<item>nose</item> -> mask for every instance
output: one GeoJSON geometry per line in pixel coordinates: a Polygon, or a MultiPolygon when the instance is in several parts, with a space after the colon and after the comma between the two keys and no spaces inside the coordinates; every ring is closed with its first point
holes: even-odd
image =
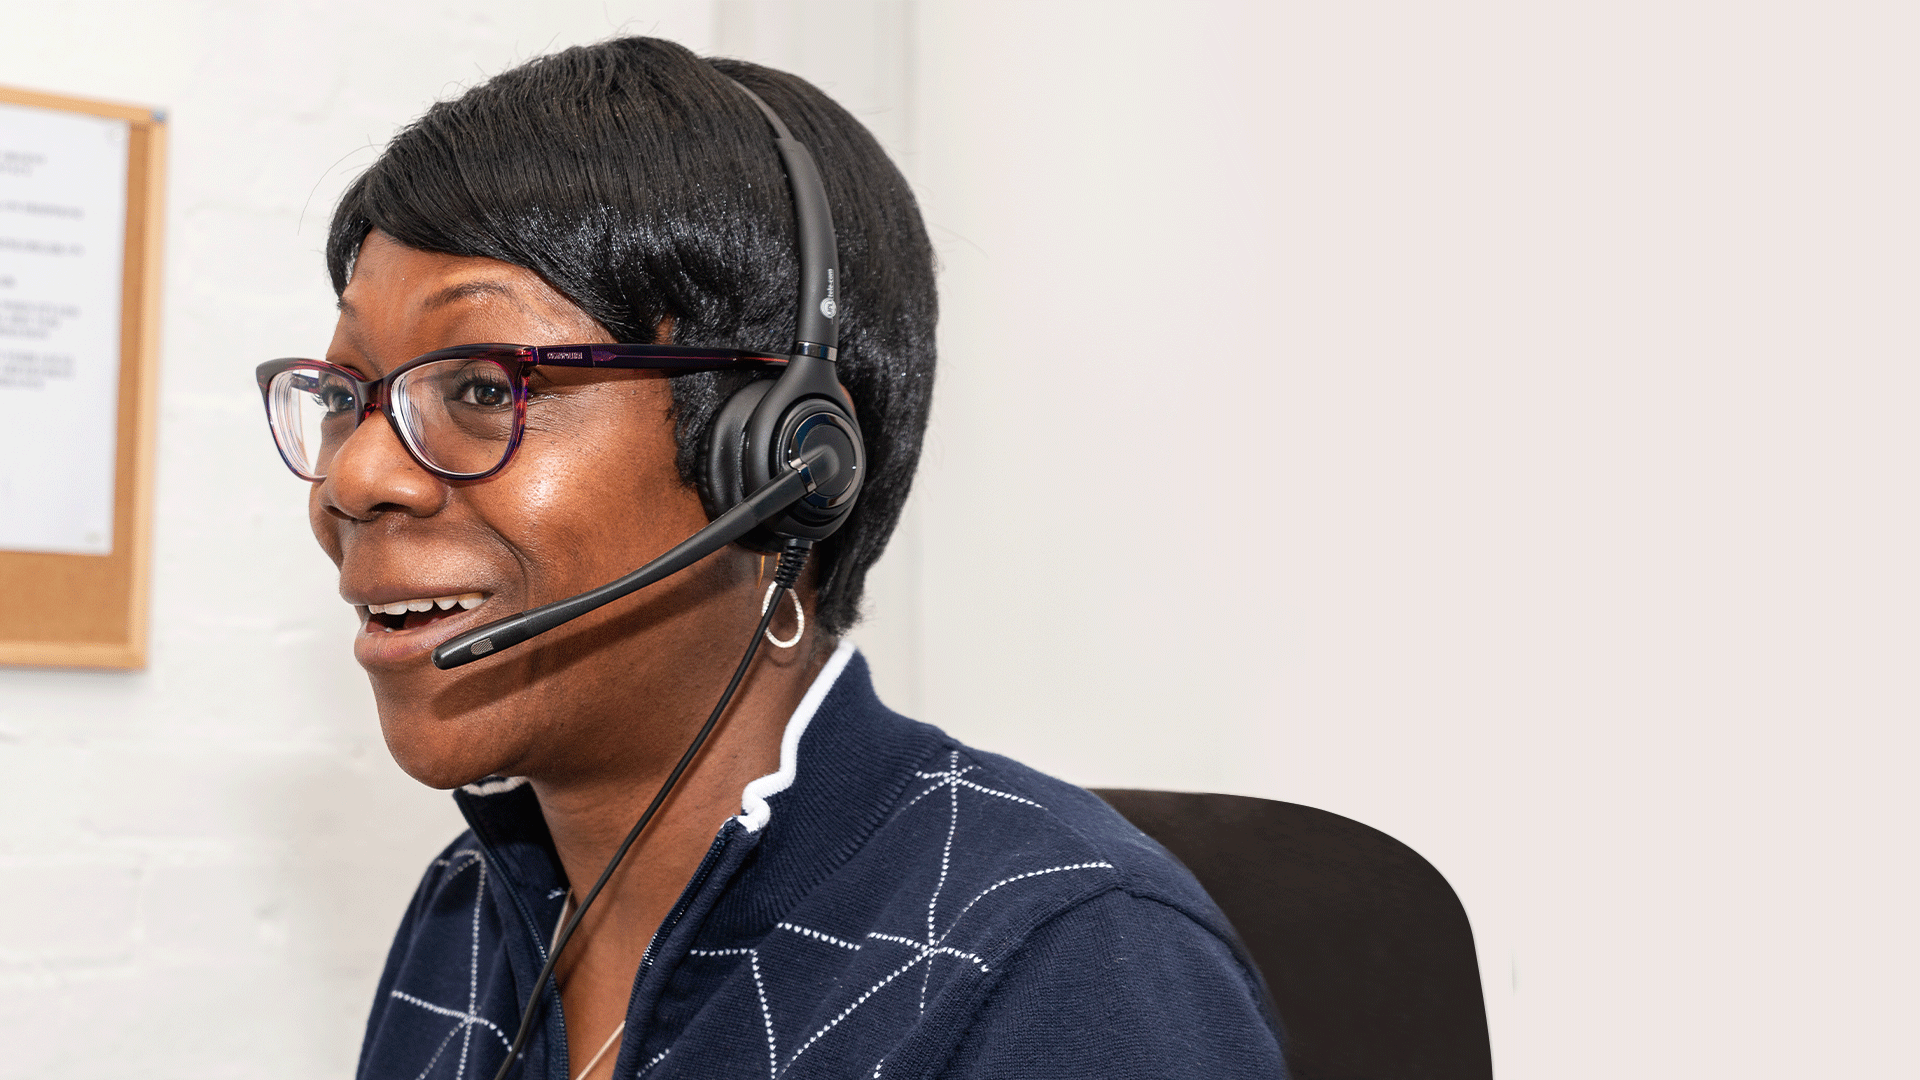
{"type": "Polygon", "coordinates": [[[444,507],[449,491],[448,484],[424,470],[408,452],[382,411],[378,416],[371,415],[350,434],[329,463],[327,476],[319,484],[318,501],[330,516],[367,522],[384,512],[399,512],[414,517],[429,517],[444,507]]]}

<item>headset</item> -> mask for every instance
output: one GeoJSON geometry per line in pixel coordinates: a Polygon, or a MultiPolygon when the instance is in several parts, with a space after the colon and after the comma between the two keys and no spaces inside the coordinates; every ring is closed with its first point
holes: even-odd
{"type": "Polygon", "coordinates": [[[837,246],[824,184],[809,151],[759,96],[733,79],[727,79],[750,99],[771,125],[794,199],[800,290],[795,341],[779,379],[750,382],[720,405],[704,437],[705,464],[698,488],[711,523],[649,564],[605,586],[497,621],[452,638],[433,651],[432,660],[441,670],[457,667],[518,644],[684,569],[730,543],[781,553],[765,608],[731,679],[707,719],[592,886],[560,928],[521,1015],[519,1027],[495,1078],[506,1080],[529,1041],[561,952],[591,905],[708,738],[748,670],[780,602],[779,591],[793,588],[814,543],[832,535],[851,515],[864,478],[865,452],[860,430],[836,373],[839,315],[837,246]]]}
{"type": "Polygon", "coordinates": [[[607,585],[497,621],[449,639],[431,654],[436,667],[449,670],[528,640],[682,570],[735,541],[759,551],[788,550],[803,559],[811,544],[832,535],[850,517],[865,475],[865,451],[860,429],[837,377],[839,316],[837,244],[824,184],[808,148],[794,138],[780,117],[754,91],[728,78],[760,110],[772,128],[793,197],[800,284],[795,340],[779,379],[752,382],[732,395],[716,412],[704,438],[705,461],[699,489],[710,524],[647,565],[607,585]]]}
{"type": "Polygon", "coordinates": [[[800,285],[795,341],[785,371],[776,383],[754,382],[733,395],[715,414],[707,437],[708,453],[702,495],[711,518],[741,503],[817,447],[830,448],[842,467],[838,473],[818,479],[809,494],[745,538],[748,546],[768,551],[784,539],[822,540],[838,529],[852,510],[864,472],[864,442],[836,377],[839,320],[837,243],[824,185],[809,150],[792,136],[778,115],[754,92],[735,82],[768,119],[788,176],[795,209],[800,285]]]}

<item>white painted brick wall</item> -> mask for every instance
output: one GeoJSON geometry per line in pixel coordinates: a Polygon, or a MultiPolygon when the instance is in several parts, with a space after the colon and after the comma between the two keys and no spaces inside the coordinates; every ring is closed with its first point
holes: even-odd
{"type": "Polygon", "coordinates": [[[374,983],[394,926],[426,861],[462,827],[448,798],[401,775],[382,747],[364,678],[348,656],[352,620],[304,523],[304,488],[280,466],[266,435],[250,370],[259,360],[325,348],[333,303],[319,252],[331,201],[369,150],[440,95],[550,48],[638,26],[706,50],[714,19],[708,3],[479,2],[432,4],[333,2],[10,5],[6,11],[6,84],[165,107],[171,123],[151,669],[133,674],[0,670],[0,1077],[338,1077],[350,1074],[374,983]]]}

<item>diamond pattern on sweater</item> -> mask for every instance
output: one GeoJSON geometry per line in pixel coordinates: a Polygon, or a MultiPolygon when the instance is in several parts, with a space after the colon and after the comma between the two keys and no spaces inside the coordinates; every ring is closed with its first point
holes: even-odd
{"type": "MultiPolygon", "coordinates": [[[[896,814],[903,814],[939,791],[947,792],[948,824],[940,856],[939,875],[927,903],[925,935],[869,931],[857,942],[824,930],[782,920],[774,929],[837,950],[864,951],[870,944],[907,950],[907,959],[881,978],[849,998],[833,1017],[802,1039],[783,1062],[778,1048],[780,1040],[761,969],[762,955],[759,947],[689,950],[690,957],[746,956],[752,973],[769,1053],[769,1079],[777,1080],[807,1052],[863,1006],[916,967],[924,967],[918,993],[918,1011],[924,1014],[935,958],[946,957],[970,965],[983,974],[990,970],[985,960],[975,952],[948,943],[967,914],[988,895],[1017,882],[1056,873],[1096,869],[1112,869],[1112,863],[1098,861],[1050,866],[1006,877],[979,891],[940,929],[940,899],[948,883],[955,843],[960,834],[962,791],[1002,799],[1044,810],[1040,803],[966,779],[979,766],[961,764],[959,751],[949,751],[948,768],[938,771],[917,771],[915,777],[934,782],[904,803],[896,814]]],[[[877,1077],[885,1058],[873,1066],[877,1077]]]]}

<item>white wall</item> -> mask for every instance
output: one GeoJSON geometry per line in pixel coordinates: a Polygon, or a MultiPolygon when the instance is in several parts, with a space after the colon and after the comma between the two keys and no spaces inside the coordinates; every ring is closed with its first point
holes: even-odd
{"type": "Polygon", "coordinates": [[[1479,934],[1498,1071],[1508,1077],[1888,1075],[1907,1071],[1903,1019],[1916,1005],[1914,792],[1920,461],[1914,296],[1920,233],[1915,9],[1885,4],[1586,3],[972,3],[923,9],[919,180],[946,259],[942,379],[923,496],[924,714],[957,732],[1086,783],[1228,790],[1318,805],[1386,829],[1425,853],[1456,884],[1479,934]]]}
{"type": "Polygon", "coordinates": [[[1889,1074],[1901,1071],[1916,954],[1912,787],[1917,592],[1915,369],[1917,16],[1892,4],[1566,4],[700,3],[21,6],[9,12],[9,84],[166,105],[174,123],[152,670],[140,675],[0,672],[0,1075],[339,1075],[350,1067],[374,972],[421,863],[458,825],[443,795],[417,789],[385,759],[325,561],[306,535],[299,492],[269,452],[246,370],[260,358],[319,347],[331,320],[318,246],[330,198],[379,141],[430,101],[529,55],[625,27],[800,70],[866,117],[916,182],[943,261],[942,371],[929,452],[906,533],[876,575],[876,618],[861,633],[889,698],[964,737],[1084,783],[1239,791],[1322,806],[1388,830],[1427,854],[1459,888],[1479,936],[1502,1077],[1889,1074]]]}

